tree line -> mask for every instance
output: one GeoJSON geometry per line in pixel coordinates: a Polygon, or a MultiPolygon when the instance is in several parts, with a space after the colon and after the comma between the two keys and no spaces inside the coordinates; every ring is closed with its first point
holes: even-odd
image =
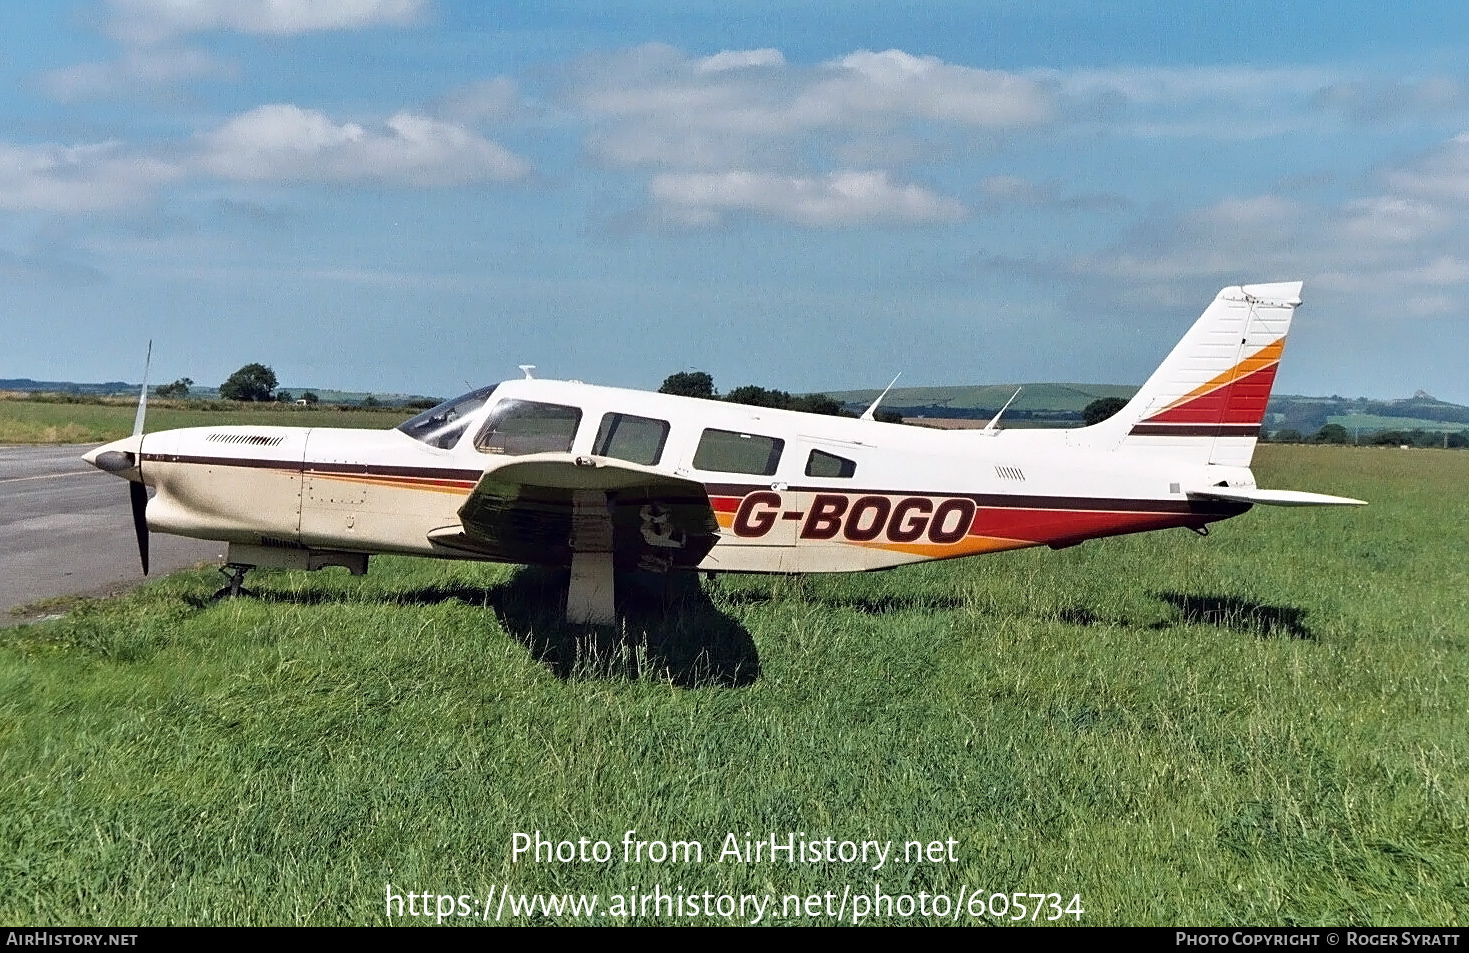
{"type": "MultiPolygon", "coordinates": [[[[249,363],[236,371],[217,388],[221,399],[242,402],[268,402],[295,403],[298,398],[288,390],[277,391],[278,381],[276,374],[270,367],[259,363],[249,363]]],[[[155,386],[152,392],[155,397],[177,399],[187,399],[196,383],[191,378],[183,377],[168,384],[155,386]]],[[[302,393],[299,399],[310,406],[319,403],[319,396],[310,390],[302,393]]],[[[377,403],[369,396],[368,400],[377,403]]]]}
{"type": "MultiPolygon", "coordinates": [[[[842,403],[824,394],[794,395],[786,391],[745,384],[721,395],[716,391],[712,376],[705,371],[686,371],[669,375],[658,389],[660,393],[762,407],[836,416],[856,416],[845,411],[842,403]]],[[[903,423],[900,414],[880,408],[874,415],[877,420],[890,423],[903,423]]]]}
{"type": "Polygon", "coordinates": [[[1326,424],[1312,434],[1305,434],[1294,428],[1280,428],[1261,438],[1276,443],[1388,446],[1401,446],[1460,449],[1469,447],[1469,435],[1462,431],[1381,429],[1368,432],[1351,433],[1341,424],[1326,424]]]}

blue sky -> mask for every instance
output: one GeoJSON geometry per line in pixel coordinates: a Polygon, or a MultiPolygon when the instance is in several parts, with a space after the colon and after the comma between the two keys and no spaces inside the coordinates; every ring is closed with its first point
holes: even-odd
{"type": "Polygon", "coordinates": [[[1417,389],[1468,404],[1469,7],[1464,4],[1033,2],[970,0],[921,4],[724,2],[499,4],[432,0],[81,0],[0,7],[0,378],[137,379],[145,340],[154,339],[154,380],[186,376],[214,386],[247,361],[271,364],[284,384],[444,395],[514,375],[527,362],[546,375],[651,389],[674,370],[707,369],[724,390],[747,382],[798,391],[910,385],[1058,380],[1139,384],[1223,285],[1304,278],[1305,296],[1276,386],[1293,393],[1406,397],[1417,389]]]}

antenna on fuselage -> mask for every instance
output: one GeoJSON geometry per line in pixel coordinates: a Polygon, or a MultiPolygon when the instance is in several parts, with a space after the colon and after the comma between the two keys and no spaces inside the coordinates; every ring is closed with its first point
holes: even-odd
{"type": "Polygon", "coordinates": [[[530,365],[517,365],[523,374],[525,379],[529,380],[534,379],[532,372],[536,369],[536,365],[530,365]]]}
{"type": "Polygon", "coordinates": [[[1016,390],[1012,396],[986,425],[981,432],[997,432],[997,424],[1006,409],[1010,406],[1023,390],[1023,385],[1016,390]]]}
{"type": "Polygon", "coordinates": [[[901,371],[881,393],[864,412],[859,419],[868,420],[875,420],[875,412],[881,402],[896,383],[901,375],[901,371]]]}

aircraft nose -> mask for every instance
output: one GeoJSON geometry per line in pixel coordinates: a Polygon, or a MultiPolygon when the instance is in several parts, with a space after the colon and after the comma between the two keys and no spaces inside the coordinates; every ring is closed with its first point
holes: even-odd
{"type": "Polygon", "coordinates": [[[142,437],[138,435],[119,440],[94,449],[83,456],[84,461],[99,469],[136,482],[141,482],[140,466],[142,437]]]}

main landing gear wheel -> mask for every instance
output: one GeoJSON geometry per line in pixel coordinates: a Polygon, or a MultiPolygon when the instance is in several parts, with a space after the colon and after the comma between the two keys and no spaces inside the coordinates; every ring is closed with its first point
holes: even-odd
{"type": "Polygon", "coordinates": [[[252,566],[233,563],[219,567],[219,571],[227,576],[229,580],[228,584],[213,594],[210,601],[218,601],[225,598],[235,598],[241,596],[255,596],[254,592],[244,587],[244,579],[247,572],[252,566]]]}

